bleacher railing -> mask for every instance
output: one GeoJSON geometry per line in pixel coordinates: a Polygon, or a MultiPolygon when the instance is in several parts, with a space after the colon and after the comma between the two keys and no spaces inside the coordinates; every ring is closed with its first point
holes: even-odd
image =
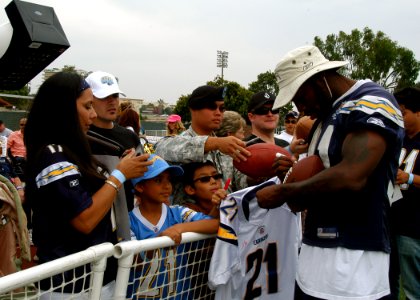
{"type": "Polygon", "coordinates": [[[7,299],[48,299],[49,293],[61,293],[63,286],[54,287],[49,290],[41,290],[37,288],[40,281],[71,271],[75,272],[76,268],[84,267],[85,273],[81,276],[77,277],[73,280],[89,280],[90,284],[83,291],[64,296],[59,299],[100,299],[100,295],[103,284],[103,277],[106,267],[107,258],[113,256],[118,259],[118,268],[113,299],[144,299],[150,297],[162,299],[214,299],[214,292],[207,288],[207,274],[215,240],[214,235],[208,235],[192,233],[183,233],[181,245],[175,246],[173,241],[167,237],[161,237],[139,241],[129,241],[114,245],[106,243],[91,247],[83,251],[9,275],[0,278],[0,300],[7,299]]]}

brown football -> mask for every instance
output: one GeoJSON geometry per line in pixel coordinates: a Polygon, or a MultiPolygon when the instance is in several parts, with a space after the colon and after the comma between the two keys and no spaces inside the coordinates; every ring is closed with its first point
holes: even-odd
{"type": "Polygon", "coordinates": [[[291,154],[285,149],[281,147],[274,144],[262,143],[257,143],[245,148],[251,153],[251,156],[247,158],[247,161],[233,161],[233,165],[241,172],[248,176],[253,178],[264,177],[271,177],[275,176],[275,171],[272,167],[277,153],[283,154],[290,158],[291,154]]]}
{"type": "Polygon", "coordinates": [[[298,121],[296,125],[294,135],[299,139],[304,139],[306,142],[308,137],[308,136],[315,121],[316,120],[312,119],[308,116],[302,116],[298,121]]]}
{"type": "Polygon", "coordinates": [[[283,181],[285,183],[290,183],[302,181],[310,178],[325,169],[322,161],[318,155],[312,155],[299,160],[297,163],[296,162],[293,166],[288,172],[285,177],[283,181]]]}

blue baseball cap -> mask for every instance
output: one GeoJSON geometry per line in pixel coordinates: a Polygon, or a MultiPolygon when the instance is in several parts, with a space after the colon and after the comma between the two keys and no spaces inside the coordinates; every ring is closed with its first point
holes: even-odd
{"type": "Polygon", "coordinates": [[[163,159],[159,156],[155,154],[151,154],[148,160],[153,162],[153,164],[149,166],[147,172],[145,172],[143,176],[136,178],[131,179],[133,186],[135,186],[141,181],[153,178],[165,171],[168,170],[172,176],[179,176],[183,175],[184,171],[183,170],[180,166],[174,166],[176,165],[171,166],[163,159]]]}

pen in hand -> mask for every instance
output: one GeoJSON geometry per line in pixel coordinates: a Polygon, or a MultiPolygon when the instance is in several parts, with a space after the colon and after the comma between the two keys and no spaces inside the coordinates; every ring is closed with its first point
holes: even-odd
{"type": "Polygon", "coordinates": [[[224,188],[224,190],[227,190],[230,184],[231,180],[229,177],[226,181],[224,188]]]}

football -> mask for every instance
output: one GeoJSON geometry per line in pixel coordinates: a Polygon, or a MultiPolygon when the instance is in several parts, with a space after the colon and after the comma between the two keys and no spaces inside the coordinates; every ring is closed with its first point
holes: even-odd
{"type": "Polygon", "coordinates": [[[304,116],[300,118],[296,124],[294,135],[295,135],[297,139],[304,139],[306,142],[308,138],[308,136],[315,121],[316,120],[312,119],[308,116],[304,116]]]}
{"type": "Polygon", "coordinates": [[[308,179],[325,169],[322,161],[319,156],[315,155],[311,155],[300,160],[294,164],[292,168],[290,168],[283,181],[285,183],[290,183],[302,181],[308,179]]]}
{"type": "Polygon", "coordinates": [[[264,177],[272,177],[276,175],[274,169],[271,168],[275,160],[277,153],[284,155],[290,158],[291,154],[285,149],[281,147],[274,144],[262,143],[256,143],[245,148],[251,153],[251,156],[247,158],[247,161],[239,161],[233,160],[233,165],[241,172],[248,176],[253,178],[264,177]]]}

